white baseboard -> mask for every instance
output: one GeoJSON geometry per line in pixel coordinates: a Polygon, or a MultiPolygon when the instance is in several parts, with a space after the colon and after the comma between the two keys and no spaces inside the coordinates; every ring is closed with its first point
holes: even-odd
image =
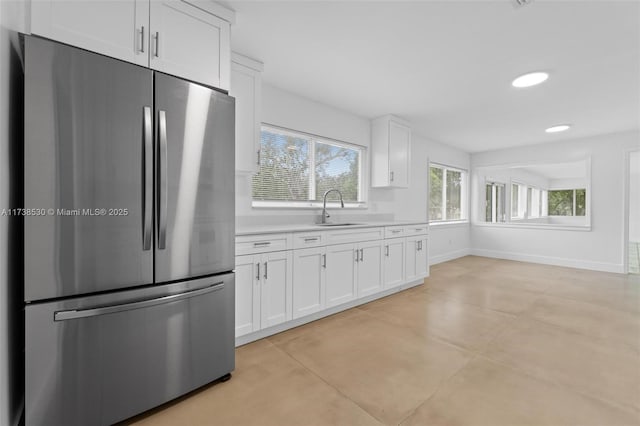
{"type": "Polygon", "coordinates": [[[439,255],[430,257],[429,260],[429,265],[433,265],[441,263],[463,257],[471,254],[471,249],[466,248],[464,249],[456,250],[439,255]]]}
{"type": "Polygon", "coordinates": [[[486,257],[526,262],[583,269],[606,272],[619,273],[625,273],[623,264],[617,264],[600,262],[588,261],[576,259],[564,258],[526,254],[473,248],[469,254],[486,257]]]}

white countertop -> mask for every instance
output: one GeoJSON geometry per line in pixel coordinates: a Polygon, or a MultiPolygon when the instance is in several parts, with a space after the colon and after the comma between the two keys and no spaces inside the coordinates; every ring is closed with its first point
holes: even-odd
{"type": "Polygon", "coordinates": [[[357,223],[356,225],[336,226],[322,226],[315,224],[297,224],[275,225],[260,225],[244,226],[236,228],[236,236],[259,234],[281,233],[294,232],[304,232],[324,230],[324,231],[344,229],[351,229],[366,228],[386,226],[401,226],[422,224],[426,224],[426,221],[389,221],[369,222],[349,221],[349,223],[357,223]]]}

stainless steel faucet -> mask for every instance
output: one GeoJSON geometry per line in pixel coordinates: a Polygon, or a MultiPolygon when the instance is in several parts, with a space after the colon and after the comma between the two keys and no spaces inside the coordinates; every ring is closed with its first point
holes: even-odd
{"type": "Polygon", "coordinates": [[[327,196],[330,192],[334,191],[338,193],[340,198],[341,207],[344,208],[344,205],[342,193],[337,189],[329,189],[324,193],[323,198],[323,208],[322,212],[321,221],[322,224],[327,223],[326,219],[330,217],[326,209],[327,196]]]}

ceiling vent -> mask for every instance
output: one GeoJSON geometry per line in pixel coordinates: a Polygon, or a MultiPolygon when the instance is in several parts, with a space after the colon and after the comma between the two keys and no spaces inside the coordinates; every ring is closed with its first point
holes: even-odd
{"type": "Polygon", "coordinates": [[[533,0],[511,0],[515,8],[520,8],[529,4],[533,2],[533,0]]]}

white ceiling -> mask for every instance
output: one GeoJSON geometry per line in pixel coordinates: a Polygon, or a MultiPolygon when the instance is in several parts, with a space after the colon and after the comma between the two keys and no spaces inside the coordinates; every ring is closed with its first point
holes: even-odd
{"type": "Polygon", "coordinates": [[[237,22],[232,28],[232,50],[265,62],[263,80],[275,86],[367,118],[392,113],[411,121],[415,133],[471,152],[476,152],[640,128],[640,1],[538,0],[522,8],[514,8],[512,0],[440,1],[226,1],[227,6],[237,11],[237,22]],[[514,77],[533,70],[546,70],[552,75],[544,85],[526,89],[514,89],[510,84],[514,77]],[[572,123],[574,128],[561,134],[545,134],[544,129],[557,123],[572,123]]]}
{"type": "Polygon", "coordinates": [[[587,165],[585,161],[575,161],[577,162],[563,163],[558,163],[534,165],[513,167],[519,169],[529,172],[548,179],[576,179],[581,178],[583,179],[587,177],[587,165]]]}

